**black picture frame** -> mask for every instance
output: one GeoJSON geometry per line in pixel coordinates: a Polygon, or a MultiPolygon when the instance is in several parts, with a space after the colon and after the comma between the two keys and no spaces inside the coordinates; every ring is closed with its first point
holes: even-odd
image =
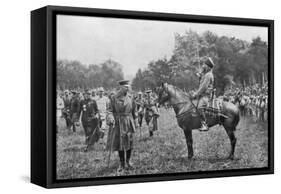
{"type": "Polygon", "coordinates": [[[207,16],[164,13],[159,13],[132,11],[69,7],[53,6],[47,6],[31,12],[31,182],[38,185],[48,188],[66,187],[96,185],[130,183],[191,179],[250,175],[269,174],[274,174],[274,73],[274,20],[251,19],[207,16]],[[56,95],[56,14],[71,15],[93,16],[153,20],[205,23],[226,24],[268,27],[269,63],[268,79],[269,81],[269,108],[268,155],[268,168],[243,169],[218,171],[208,171],[167,174],[139,175],[133,176],[93,178],[85,179],[56,180],[56,121],[55,117],[56,95]]]}

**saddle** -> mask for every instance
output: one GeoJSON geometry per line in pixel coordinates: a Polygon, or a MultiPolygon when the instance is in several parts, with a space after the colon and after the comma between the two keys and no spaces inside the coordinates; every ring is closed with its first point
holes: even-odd
{"type": "Polygon", "coordinates": [[[222,104],[223,100],[218,98],[213,98],[215,99],[210,100],[207,105],[208,106],[198,107],[198,110],[204,114],[205,114],[206,117],[216,117],[225,118],[225,119],[229,117],[223,113],[222,110],[222,104]]]}
{"type": "Polygon", "coordinates": [[[207,103],[208,104],[201,107],[196,107],[196,104],[194,104],[194,107],[185,112],[182,113],[176,116],[179,119],[183,118],[187,115],[191,115],[193,117],[198,117],[198,114],[202,115],[203,113],[207,119],[209,117],[223,119],[225,119],[229,117],[223,113],[222,108],[222,104],[223,100],[219,98],[214,98],[214,99],[207,103]]]}

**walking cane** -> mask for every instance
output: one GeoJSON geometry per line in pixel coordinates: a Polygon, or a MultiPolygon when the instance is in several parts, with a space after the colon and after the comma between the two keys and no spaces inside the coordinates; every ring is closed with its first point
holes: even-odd
{"type": "Polygon", "coordinates": [[[107,168],[109,168],[110,163],[110,159],[113,145],[113,136],[114,138],[113,134],[113,132],[115,136],[115,130],[112,124],[111,123],[111,127],[110,125],[112,132],[111,130],[110,142],[111,140],[110,144],[110,148],[108,158],[107,168]]]}
{"type": "Polygon", "coordinates": [[[142,138],[142,131],[141,133],[142,129],[140,125],[139,127],[140,135],[140,141],[142,138]]]}

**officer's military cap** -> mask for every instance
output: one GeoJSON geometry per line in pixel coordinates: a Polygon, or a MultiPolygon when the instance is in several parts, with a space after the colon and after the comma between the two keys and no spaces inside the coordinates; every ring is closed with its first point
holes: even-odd
{"type": "Polygon", "coordinates": [[[204,65],[205,64],[211,68],[215,67],[214,66],[214,63],[210,57],[209,57],[204,61],[204,65]]]}
{"type": "Polygon", "coordinates": [[[151,90],[147,90],[146,93],[151,93],[153,91],[151,90]]]}
{"type": "Polygon", "coordinates": [[[129,85],[129,80],[121,80],[117,83],[119,83],[119,85],[124,86],[125,85],[129,85]]]}

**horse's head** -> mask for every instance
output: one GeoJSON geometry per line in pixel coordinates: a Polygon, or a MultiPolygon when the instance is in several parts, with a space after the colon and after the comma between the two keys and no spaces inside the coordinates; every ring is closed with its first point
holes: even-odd
{"type": "Polygon", "coordinates": [[[157,91],[158,97],[158,101],[159,105],[162,105],[169,100],[168,85],[167,83],[162,83],[160,87],[158,87],[156,91],[157,91]]]}

